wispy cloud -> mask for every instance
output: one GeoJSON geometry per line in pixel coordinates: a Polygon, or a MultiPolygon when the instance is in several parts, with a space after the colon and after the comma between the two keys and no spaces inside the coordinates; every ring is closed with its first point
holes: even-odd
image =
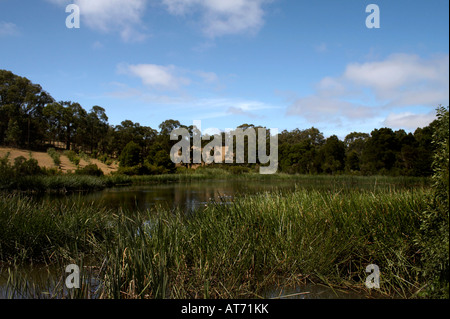
{"type": "Polygon", "coordinates": [[[449,98],[449,54],[424,59],[415,55],[401,54],[394,54],[381,61],[374,61],[363,63],[352,63],[347,65],[342,75],[337,77],[325,77],[316,84],[314,94],[298,98],[288,107],[287,115],[293,115],[302,117],[314,123],[336,123],[360,121],[366,121],[376,117],[385,116],[384,124],[398,125],[403,124],[405,128],[416,128],[427,122],[432,118],[430,114],[416,114],[395,110],[410,106],[419,106],[433,109],[440,104],[448,104],[449,98]]]}
{"type": "MultiPolygon", "coordinates": [[[[199,21],[203,34],[211,39],[225,35],[244,34],[253,34],[259,31],[265,23],[264,18],[265,13],[263,5],[274,0],[159,0],[152,3],[159,2],[169,14],[193,19],[190,21],[199,21]]],[[[44,0],[63,7],[72,2],[80,7],[82,23],[95,30],[106,33],[114,32],[119,34],[124,41],[129,42],[143,41],[149,36],[145,29],[142,19],[149,1],[145,0],[44,0]]],[[[210,47],[210,44],[196,48],[200,50],[204,50],[210,47]]]]}
{"type": "Polygon", "coordinates": [[[416,55],[400,54],[395,54],[383,61],[363,63],[355,63],[348,65],[346,70],[343,76],[343,80],[360,88],[368,88],[372,90],[378,100],[384,100],[389,101],[389,106],[434,105],[448,101],[449,92],[448,88],[449,84],[449,54],[425,60],[416,55]]]}
{"type": "Polygon", "coordinates": [[[86,24],[90,28],[103,33],[118,33],[125,42],[135,42],[145,40],[148,36],[143,29],[142,17],[145,11],[147,1],[145,0],[69,0],[46,0],[57,5],[64,6],[70,3],[74,3],[80,7],[80,11],[82,24],[86,24]]]}
{"type": "Polygon", "coordinates": [[[318,53],[323,53],[327,52],[328,48],[327,44],[323,42],[319,44],[314,46],[315,51],[318,53]]]}
{"type": "Polygon", "coordinates": [[[418,127],[424,127],[436,119],[435,111],[424,114],[415,114],[411,112],[405,112],[397,114],[393,113],[389,114],[385,121],[383,123],[385,126],[393,128],[403,128],[411,130],[415,130],[418,127]]]}
{"type": "Polygon", "coordinates": [[[18,28],[16,24],[10,22],[0,21],[0,37],[13,36],[19,35],[20,33],[18,28]]]}
{"type": "Polygon", "coordinates": [[[141,64],[132,65],[123,63],[118,65],[117,70],[119,74],[125,74],[140,78],[142,82],[148,89],[165,90],[178,90],[189,85],[194,84],[216,85],[220,85],[220,80],[216,73],[200,70],[192,70],[171,65],[141,64]]]}
{"type": "Polygon", "coordinates": [[[229,0],[225,1],[221,0],[162,0],[162,3],[166,6],[169,13],[178,16],[185,16],[196,13],[200,14],[203,33],[207,36],[213,38],[225,35],[248,33],[253,33],[259,31],[264,24],[264,13],[263,6],[269,0],[229,0]]]}
{"type": "Polygon", "coordinates": [[[277,109],[281,109],[281,107],[254,100],[249,100],[237,98],[203,98],[197,97],[191,94],[184,94],[179,92],[169,91],[163,92],[156,90],[150,90],[135,88],[123,83],[115,82],[109,84],[113,90],[107,93],[106,96],[118,99],[127,99],[125,100],[135,99],[151,107],[160,108],[162,107],[177,110],[181,113],[187,113],[191,117],[198,119],[206,119],[219,118],[229,116],[241,116],[253,119],[258,119],[265,118],[264,112],[270,110],[277,109]]]}
{"type": "Polygon", "coordinates": [[[126,74],[140,78],[143,84],[148,88],[160,90],[175,90],[190,84],[191,81],[189,79],[179,75],[179,69],[173,65],[164,66],[153,64],[135,64],[137,65],[120,64],[117,71],[121,74],[126,74]]]}

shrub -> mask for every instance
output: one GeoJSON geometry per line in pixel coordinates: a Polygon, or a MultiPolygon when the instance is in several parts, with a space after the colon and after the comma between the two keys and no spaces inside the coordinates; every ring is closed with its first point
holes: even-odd
{"type": "Polygon", "coordinates": [[[84,167],[85,168],[77,169],[75,172],[76,175],[82,175],[99,176],[103,176],[104,174],[102,170],[98,168],[99,167],[95,164],[90,164],[84,167]]]}
{"type": "Polygon", "coordinates": [[[13,168],[15,172],[16,176],[21,176],[36,175],[41,173],[41,170],[36,159],[31,158],[27,160],[25,157],[21,156],[14,159],[14,164],[13,168]]]}
{"type": "Polygon", "coordinates": [[[433,135],[433,142],[436,148],[433,163],[433,181],[434,197],[429,205],[428,209],[422,214],[421,219],[420,234],[416,240],[423,254],[424,270],[424,275],[429,283],[424,297],[442,298],[449,298],[449,110],[440,106],[437,113],[438,118],[436,129],[433,135]]]}
{"type": "Polygon", "coordinates": [[[229,170],[232,174],[239,175],[244,173],[248,173],[251,172],[251,168],[242,166],[231,166],[229,169],[229,170]]]}
{"type": "Polygon", "coordinates": [[[69,159],[69,160],[77,166],[78,166],[80,161],[80,157],[77,156],[76,152],[75,152],[72,150],[69,150],[64,152],[64,153],[69,159]]]}
{"type": "Polygon", "coordinates": [[[140,175],[141,166],[139,165],[135,165],[137,166],[127,167],[119,167],[118,174],[129,175],[127,176],[136,175],[140,175]]]}
{"type": "Polygon", "coordinates": [[[55,165],[59,167],[61,163],[60,156],[58,152],[53,148],[49,148],[47,151],[47,152],[53,160],[55,165]]]}
{"type": "Polygon", "coordinates": [[[88,155],[82,151],[82,152],[79,153],[79,157],[86,161],[86,162],[90,163],[90,159],[88,155]]]}

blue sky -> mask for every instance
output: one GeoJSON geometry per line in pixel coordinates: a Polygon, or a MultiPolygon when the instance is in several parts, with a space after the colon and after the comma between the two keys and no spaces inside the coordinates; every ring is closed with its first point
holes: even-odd
{"type": "Polygon", "coordinates": [[[40,84],[57,100],[76,101],[88,110],[96,104],[106,108],[110,124],[117,125],[125,118],[156,129],[165,119],[175,119],[189,126],[195,120],[202,120],[202,128],[228,129],[246,123],[287,130],[317,127],[327,136],[335,134],[342,138],[352,131],[369,132],[375,128],[388,127],[410,131],[425,126],[434,119],[434,109],[440,104],[447,106],[449,102],[449,0],[418,1],[392,0],[309,0],[4,0],[0,0],[0,69],[6,69],[40,84]],[[65,10],[69,3],[78,4],[81,15],[80,29],[68,29],[65,22],[68,15],[65,10]],[[366,28],[366,6],[373,3],[380,7],[380,29],[366,28]]]}

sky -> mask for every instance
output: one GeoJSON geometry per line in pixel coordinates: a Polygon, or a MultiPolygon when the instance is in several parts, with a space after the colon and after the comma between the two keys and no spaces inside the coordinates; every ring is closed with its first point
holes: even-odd
{"type": "Polygon", "coordinates": [[[201,120],[203,131],[211,133],[215,127],[220,130],[231,129],[245,123],[283,130],[317,128],[327,137],[335,134],[342,139],[351,132],[371,132],[374,128],[388,127],[413,132],[435,120],[435,107],[449,105],[449,0],[381,0],[99,0],[0,0],[0,69],[5,69],[39,84],[57,100],[79,102],[88,112],[95,104],[105,108],[110,124],[115,125],[126,119],[157,129],[164,120],[173,119],[192,126],[194,120],[201,120]],[[379,28],[368,28],[366,22],[375,12],[365,10],[370,3],[379,7],[379,28]],[[73,24],[72,11],[66,12],[68,4],[76,4],[80,11],[79,28],[67,28],[66,20],[73,24]]]}

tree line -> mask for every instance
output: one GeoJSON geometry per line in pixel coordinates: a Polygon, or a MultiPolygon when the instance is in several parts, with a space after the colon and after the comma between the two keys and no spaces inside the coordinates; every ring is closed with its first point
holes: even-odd
{"type": "MultiPolygon", "coordinates": [[[[119,160],[121,172],[129,174],[154,174],[175,172],[175,166],[170,159],[170,150],[175,141],[170,141],[170,131],[183,126],[195,135],[194,127],[182,125],[179,121],[171,119],[162,122],[157,129],[127,120],[122,121],[119,126],[108,124],[108,117],[104,108],[96,105],[87,111],[79,103],[71,101],[57,101],[38,84],[6,70],[0,70],[0,145],[33,149],[45,149],[49,147],[56,147],[88,153],[93,157],[101,159],[112,158],[119,160]]],[[[436,125],[436,120],[426,127],[416,129],[414,133],[407,133],[403,130],[394,131],[389,128],[374,129],[371,133],[353,132],[347,135],[343,141],[334,135],[327,138],[316,128],[285,130],[279,133],[279,171],[294,174],[326,174],[351,173],[368,175],[381,174],[420,176],[429,176],[432,172],[432,163],[434,148],[432,137],[436,125]]],[[[239,167],[251,170],[256,164],[222,165],[231,168],[239,167]]],[[[258,128],[252,124],[242,124],[239,128],[258,128]]]]}

